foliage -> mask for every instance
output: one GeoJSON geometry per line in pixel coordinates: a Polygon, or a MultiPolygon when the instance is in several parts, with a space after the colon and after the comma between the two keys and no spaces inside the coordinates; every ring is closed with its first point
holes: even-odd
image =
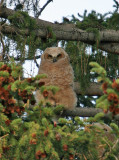
{"type": "Polygon", "coordinates": [[[34,19],[31,19],[27,12],[17,11],[13,16],[9,16],[8,19],[12,24],[19,28],[23,29],[24,28],[29,28],[27,29],[32,30],[36,28],[36,23],[34,19]]]}
{"type": "MultiPolygon", "coordinates": [[[[118,6],[117,1],[114,1],[115,5],[114,7],[117,8],[113,11],[115,12],[110,12],[103,14],[97,13],[96,11],[92,11],[89,13],[85,10],[83,16],[78,13],[78,17],[72,15],[72,18],[67,20],[67,22],[65,16],[63,19],[63,23],[71,23],[75,24],[78,28],[83,30],[87,32],[91,32],[95,33],[96,41],[96,43],[91,46],[91,45],[84,44],[83,42],[71,41],[62,41],[62,47],[64,47],[70,57],[71,63],[73,67],[75,76],[75,81],[77,81],[80,83],[82,91],[83,91],[90,86],[90,82],[94,82],[97,75],[96,73],[91,75],[90,72],[90,68],[89,63],[92,61],[99,63],[100,65],[104,67],[107,72],[107,76],[111,79],[115,79],[119,77],[119,60],[118,62],[119,56],[117,55],[109,54],[98,49],[100,42],[99,32],[106,29],[111,29],[118,30],[118,19],[119,15],[118,10],[118,6]]],[[[78,95],[78,106],[83,106],[94,107],[94,105],[91,100],[93,100],[93,102],[95,102],[95,98],[91,97],[92,98],[81,95],[78,95]]]]}
{"type": "MultiPolygon", "coordinates": [[[[34,59],[34,55],[37,54],[38,50],[38,49],[43,50],[46,48],[56,44],[57,43],[55,35],[52,31],[52,28],[48,27],[47,28],[47,33],[46,38],[41,38],[37,36],[36,35],[38,29],[38,25],[35,19],[30,17],[28,13],[26,12],[20,11],[22,10],[17,10],[13,15],[8,17],[9,23],[17,28],[16,35],[10,35],[9,38],[11,38],[6,41],[10,43],[6,43],[5,44],[5,51],[7,47],[8,49],[9,47],[8,55],[9,53],[11,48],[10,44],[12,38],[12,43],[14,43],[12,50],[13,49],[17,51],[15,51],[16,55],[16,57],[14,54],[14,58],[18,59],[22,64],[25,62],[25,59],[29,59],[33,60],[34,59]],[[26,35],[24,38],[24,33],[26,33],[26,35]]],[[[6,38],[4,37],[3,37],[4,39],[6,38]]],[[[6,58],[8,57],[3,57],[6,58]]]]}
{"type": "MultiPolygon", "coordinates": [[[[113,12],[106,13],[103,15],[99,13],[96,13],[96,11],[91,11],[91,13],[87,13],[87,11],[84,11],[84,15],[80,15],[78,12],[78,17],[75,17],[73,14],[71,20],[67,23],[73,23],[77,25],[77,27],[85,31],[95,33],[96,41],[96,43],[95,44],[91,46],[83,43],[81,42],[74,42],[76,41],[70,42],[72,41],[64,42],[63,40],[62,46],[64,46],[69,54],[71,61],[72,64],[74,68],[76,80],[77,80],[83,85],[81,86],[85,86],[85,84],[89,84],[89,83],[92,79],[93,78],[93,81],[95,77],[94,77],[89,76],[90,69],[88,65],[89,62],[91,61],[95,61],[105,68],[107,71],[108,76],[112,78],[113,77],[117,78],[118,76],[118,64],[119,66],[118,59],[118,55],[108,54],[98,49],[98,48],[100,41],[99,32],[102,30],[108,29],[112,29],[117,30],[118,26],[118,22],[119,13],[117,12],[118,10],[117,9],[113,12]]],[[[115,7],[117,6],[118,9],[118,7],[116,4],[115,7]]]]}
{"type": "MultiPolygon", "coordinates": [[[[85,10],[83,16],[78,13],[78,17],[72,16],[71,20],[64,17],[62,23],[71,23],[76,24],[77,27],[83,30],[87,31],[94,32],[97,40],[96,43],[92,47],[83,43],[72,41],[74,42],[62,41],[62,47],[64,47],[69,54],[71,59],[71,60],[75,73],[76,80],[78,80],[81,84],[82,90],[86,90],[84,89],[89,86],[90,81],[94,80],[95,77],[90,77],[90,69],[88,65],[89,61],[95,61],[97,62],[105,68],[108,72],[109,76],[118,77],[119,62],[118,61],[118,55],[115,55],[104,53],[100,50],[96,49],[99,44],[100,40],[99,34],[98,34],[100,30],[109,29],[118,29],[118,16],[119,18],[118,9],[118,1],[114,0],[114,6],[115,10],[113,12],[109,12],[104,14],[96,13],[96,11],[91,11],[91,13],[87,13],[85,10]],[[114,63],[112,61],[113,59],[114,63]]],[[[21,3],[18,1],[10,0],[10,5],[15,6],[19,5],[23,5],[23,9],[19,10],[17,10],[13,16],[9,16],[9,20],[10,24],[16,26],[14,27],[20,28],[22,32],[27,29],[30,34],[30,36],[23,36],[21,32],[17,32],[16,36],[11,35],[5,44],[5,48],[8,54],[10,54],[11,45],[10,44],[11,39],[13,40],[12,42],[14,47],[15,53],[15,57],[21,61],[21,63],[25,63],[25,59],[31,59],[33,60],[35,55],[40,53],[38,51],[42,52],[45,48],[53,46],[56,46],[58,43],[54,34],[52,31],[52,28],[48,27],[47,30],[47,34],[45,39],[35,36],[37,31],[38,31],[38,26],[35,20],[29,16],[31,11],[35,13],[33,14],[37,14],[38,8],[35,6],[39,6],[39,2],[37,1],[36,0],[33,4],[31,1],[24,1],[21,3]],[[7,50],[8,47],[8,52],[7,50]]],[[[4,40],[6,39],[4,36],[4,40]]]]}
{"type": "MultiPolygon", "coordinates": [[[[24,79],[21,78],[22,72],[22,67],[13,62],[9,63],[0,63],[0,159],[7,160],[24,160],[28,159],[32,160],[37,159],[54,159],[71,160],[75,159],[84,160],[95,160],[99,159],[100,151],[104,150],[103,156],[105,160],[114,160],[119,158],[119,143],[117,138],[119,138],[119,128],[114,122],[109,125],[112,127],[111,134],[116,138],[111,142],[106,135],[106,132],[94,126],[95,122],[103,123],[101,119],[104,115],[102,113],[88,119],[81,119],[77,117],[71,119],[61,118],[59,119],[58,124],[52,120],[57,114],[61,114],[63,107],[59,106],[53,108],[49,103],[44,108],[44,102],[41,100],[37,105],[33,93],[38,88],[45,98],[48,98],[49,89],[54,94],[59,89],[55,86],[44,86],[44,82],[38,84],[38,80],[44,77],[46,75],[42,75],[30,78],[24,79]]],[[[88,14],[86,10],[83,15],[78,14],[78,18],[72,15],[71,21],[65,17],[63,19],[63,24],[71,23],[76,24],[77,27],[87,32],[95,32],[96,42],[93,46],[87,45],[81,42],[72,41],[60,41],[62,46],[69,54],[75,75],[75,80],[80,82],[82,90],[83,92],[90,84],[90,82],[94,82],[98,74],[100,75],[98,79],[99,81],[103,82],[102,88],[104,93],[99,99],[78,94],[78,106],[84,106],[93,107],[95,106],[94,101],[97,99],[96,106],[102,108],[106,112],[111,111],[113,119],[119,112],[119,79],[116,78],[119,77],[119,59],[118,55],[108,54],[97,49],[100,42],[99,31],[110,29],[119,30],[119,12],[118,14],[119,3],[115,0],[114,1],[114,11],[106,13],[103,15],[95,12],[95,10],[88,14]],[[92,61],[91,66],[94,66],[93,70],[96,74],[90,74],[90,69],[89,62],[92,61]],[[109,79],[115,79],[113,82],[109,79]]],[[[45,39],[37,36],[38,26],[35,20],[28,15],[34,13],[34,17],[37,17],[38,11],[40,8],[38,0],[34,1],[24,1],[21,5],[19,0],[6,1],[7,8],[10,5],[15,7],[15,14],[8,17],[9,23],[6,19],[0,18],[1,25],[7,24],[16,27],[16,35],[0,35],[2,44],[0,47],[4,47],[3,61],[9,60],[7,54],[13,56],[23,64],[27,58],[33,60],[35,55],[42,51],[47,47],[55,46],[59,43],[56,39],[55,35],[50,27],[47,28],[47,34],[45,39]],[[24,32],[29,34],[24,36],[24,32]]]]}
{"type": "MultiPolygon", "coordinates": [[[[54,121],[53,123],[52,119],[57,112],[62,110],[62,106],[58,106],[54,108],[50,105],[43,107],[43,103],[42,99],[36,106],[35,103],[34,97],[32,92],[37,88],[41,89],[44,97],[47,98],[46,94],[46,90],[56,91],[58,89],[52,86],[46,89],[43,82],[38,83],[38,79],[42,78],[46,75],[39,75],[35,77],[22,80],[20,79],[21,71],[21,67],[12,62],[13,63],[8,64],[0,63],[0,77],[1,81],[0,85],[1,89],[0,93],[0,158],[5,160],[12,159],[22,160],[29,159],[31,160],[36,159],[52,159],[56,160],[61,159],[67,159],[71,160],[76,159],[84,160],[85,159],[94,160],[98,159],[99,154],[98,150],[97,139],[103,142],[103,148],[106,148],[107,157],[111,155],[113,156],[113,145],[111,141],[109,146],[106,139],[106,138],[101,130],[94,127],[92,123],[100,120],[104,115],[102,113],[97,115],[93,118],[87,120],[83,120],[78,117],[75,117],[74,120],[68,120],[64,118],[60,118],[58,124],[54,121]],[[34,107],[30,108],[30,104],[34,105],[34,107]],[[111,153],[108,151],[111,146],[111,153]]],[[[116,132],[115,132],[118,136],[118,127],[116,124],[112,124],[112,126],[116,132]]]]}
{"type": "Polygon", "coordinates": [[[113,83],[107,76],[107,74],[104,68],[99,65],[98,63],[94,62],[90,62],[90,65],[93,67],[91,71],[94,72],[98,73],[99,75],[97,79],[98,79],[98,82],[103,82],[102,87],[102,89],[104,93],[105,94],[100,97],[100,98],[96,100],[96,106],[101,108],[104,109],[105,113],[109,112],[108,111],[112,112],[113,116],[117,115],[118,113],[119,115],[119,78],[115,80],[113,80],[113,83]]]}

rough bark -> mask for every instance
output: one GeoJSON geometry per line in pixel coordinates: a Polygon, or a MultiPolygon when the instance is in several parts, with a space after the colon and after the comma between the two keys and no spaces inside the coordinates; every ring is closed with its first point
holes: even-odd
{"type": "Polygon", "coordinates": [[[74,116],[87,117],[93,117],[98,113],[103,112],[102,109],[94,108],[89,108],[85,107],[81,108],[76,107],[76,109],[72,111],[70,111],[68,110],[63,112],[63,115],[69,116],[73,116],[74,118],[74,116]]]}
{"type": "MultiPolygon", "coordinates": [[[[81,41],[85,43],[93,45],[96,41],[96,37],[94,33],[88,32],[85,31],[78,28],[73,24],[56,24],[39,19],[35,19],[35,20],[38,26],[38,30],[36,31],[37,30],[33,31],[36,32],[36,36],[38,36],[42,38],[46,38],[47,36],[47,28],[50,27],[52,28],[52,30],[56,36],[56,39],[59,40],[64,40],[77,41],[81,41]]],[[[119,31],[111,30],[104,30],[99,32],[100,36],[100,43],[99,48],[105,51],[115,54],[119,54],[119,48],[119,31]]],[[[19,33],[28,35],[28,30],[25,30],[23,33],[23,30],[21,30],[13,26],[8,26],[10,27],[4,25],[4,27],[0,30],[5,34],[15,34],[19,33]]],[[[8,18],[8,16],[12,15],[16,12],[10,9],[6,8],[4,8],[0,7],[0,17],[3,18],[8,18]]],[[[31,17],[32,18],[34,19],[35,18],[31,17]]]]}
{"type": "Polygon", "coordinates": [[[83,95],[94,96],[101,96],[103,93],[101,89],[101,84],[97,83],[91,83],[90,86],[89,86],[84,90],[86,91],[82,91],[80,84],[81,83],[75,82],[74,85],[74,89],[77,94],[83,94],[81,95],[85,94],[83,95]]]}
{"type": "MultiPolygon", "coordinates": [[[[74,116],[85,117],[93,117],[98,113],[103,112],[103,110],[98,108],[90,108],[84,107],[82,108],[76,107],[76,109],[71,111],[70,110],[64,111],[62,115],[65,116],[69,116],[76,117],[74,116]]],[[[104,118],[108,119],[112,119],[112,116],[110,112],[106,113],[108,114],[105,114],[104,118]]],[[[119,115],[115,115],[117,116],[113,117],[113,121],[114,119],[118,121],[119,121],[119,115]]]]}

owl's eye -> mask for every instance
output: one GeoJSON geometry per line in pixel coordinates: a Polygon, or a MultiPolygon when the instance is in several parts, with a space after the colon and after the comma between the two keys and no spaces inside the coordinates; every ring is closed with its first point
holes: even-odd
{"type": "Polygon", "coordinates": [[[57,57],[58,59],[62,58],[62,54],[58,54],[57,57]]]}
{"type": "Polygon", "coordinates": [[[50,59],[52,59],[52,55],[48,54],[47,58],[50,59]]]}

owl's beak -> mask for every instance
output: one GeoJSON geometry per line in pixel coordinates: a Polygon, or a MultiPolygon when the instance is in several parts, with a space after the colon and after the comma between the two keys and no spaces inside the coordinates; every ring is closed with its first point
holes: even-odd
{"type": "Polygon", "coordinates": [[[53,63],[57,62],[57,57],[53,57],[53,63]]]}

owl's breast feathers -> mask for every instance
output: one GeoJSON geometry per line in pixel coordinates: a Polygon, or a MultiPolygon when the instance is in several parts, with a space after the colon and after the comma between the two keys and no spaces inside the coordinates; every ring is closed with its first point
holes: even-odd
{"type": "Polygon", "coordinates": [[[67,87],[73,86],[73,80],[74,76],[73,74],[73,70],[70,64],[67,65],[67,63],[63,63],[63,65],[59,64],[59,66],[57,63],[57,65],[45,63],[41,64],[43,63],[41,63],[39,71],[39,74],[46,74],[47,76],[47,78],[43,79],[41,79],[41,81],[45,81],[45,84],[48,85],[55,85],[60,87],[61,85],[61,89],[63,86],[64,88],[67,87]]]}

